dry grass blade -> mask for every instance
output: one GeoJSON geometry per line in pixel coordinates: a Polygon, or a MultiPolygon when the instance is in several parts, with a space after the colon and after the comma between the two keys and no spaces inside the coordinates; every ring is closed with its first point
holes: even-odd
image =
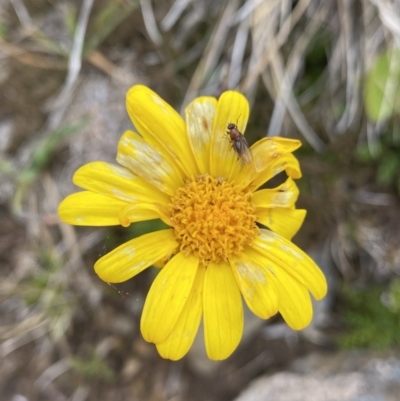
{"type": "Polygon", "coordinates": [[[32,20],[27,9],[26,8],[22,0],[10,0],[11,4],[13,7],[18,17],[21,24],[25,26],[31,26],[32,24],[32,20]]]}
{"type": "Polygon", "coordinates": [[[343,134],[351,126],[354,121],[356,114],[359,109],[359,86],[362,68],[360,62],[362,59],[360,52],[359,40],[357,39],[355,29],[353,22],[355,18],[355,11],[350,2],[345,0],[338,2],[340,23],[342,30],[341,38],[338,40],[343,42],[343,47],[345,51],[344,57],[346,61],[346,93],[345,110],[342,115],[336,126],[336,130],[339,134],[343,134]]]}
{"type": "Polygon", "coordinates": [[[278,54],[271,63],[271,66],[276,78],[280,81],[281,85],[281,91],[285,93],[286,98],[283,98],[286,106],[294,121],[296,125],[305,138],[309,143],[316,151],[321,152],[325,147],[324,143],[321,141],[306,119],[301,111],[299,106],[290,89],[290,85],[286,77],[282,73],[282,69],[284,69],[283,63],[278,54]]]}
{"type": "Polygon", "coordinates": [[[356,273],[353,265],[351,262],[351,255],[354,251],[353,247],[350,241],[348,241],[345,224],[341,223],[337,226],[337,231],[335,232],[330,244],[331,246],[331,254],[335,264],[338,269],[345,279],[350,281],[356,277],[356,273]]]}
{"type": "Polygon", "coordinates": [[[224,49],[224,45],[230,28],[230,20],[238,6],[238,0],[233,0],[235,1],[228,2],[221,16],[214,29],[204,53],[204,54],[198,65],[187,90],[183,103],[185,105],[189,103],[198,93],[203,83],[215,68],[224,49]]]}
{"type": "Polygon", "coordinates": [[[307,121],[298,104],[293,93],[293,86],[302,65],[305,51],[310,42],[320,27],[321,23],[325,18],[329,9],[325,3],[321,3],[310,23],[306,29],[296,42],[293,50],[289,57],[286,70],[285,70],[279,50],[271,62],[271,64],[275,80],[276,95],[274,92],[275,104],[268,132],[268,136],[276,135],[282,131],[282,127],[286,107],[293,119],[297,127],[305,138],[316,151],[321,151],[326,147],[307,121]]]}
{"type": "Polygon", "coordinates": [[[248,39],[250,26],[250,22],[248,18],[245,18],[239,25],[239,27],[236,33],[235,39],[232,50],[232,54],[230,62],[229,74],[228,79],[228,88],[236,88],[240,81],[242,74],[242,70],[244,58],[245,53],[248,39]]]}
{"type": "Polygon", "coordinates": [[[252,68],[240,85],[241,89],[245,92],[251,87],[266,68],[271,61],[274,55],[283,44],[287,38],[291,30],[298,21],[302,16],[312,0],[300,0],[297,4],[291,15],[287,18],[276,35],[273,42],[268,47],[264,49],[265,51],[252,68]]]}
{"type": "MultiPolygon", "coordinates": [[[[278,3],[270,3],[264,2],[264,4],[258,7],[257,12],[251,17],[251,31],[252,49],[247,69],[247,75],[251,73],[265,53],[265,49],[271,47],[274,40],[279,18],[278,17],[279,10],[278,3]]],[[[263,80],[267,90],[271,95],[274,91],[272,78],[267,68],[264,72],[263,80]]],[[[247,88],[246,94],[249,99],[251,104],[253,103],[256,90],[256,81],[253,81],[251,85],[247,88]]]]}
{"type": "Polygon", "coordinates": [[[394,2],[387,0],[371,0],[369,1],[378,8],[381,22],[391,33],[396,40],[396,43],[399,47],[400,43],[400,22],[399,5],[395,0],[394,2]]]}
{"type": "Polygon", "coordinates": [[[40,55],[22,47],[6,42],[0,38],[0,50],[4,55],[0,58],[12,57],[16,59],[22,63],[26,64],[32,67],[48,69],[66,70],[66,64],[64,61],[55,59],[49,56],[40,55]]]}
{"type": "Polygon", "coordinates": [[[74,38],[73,47],[72,47],[68,65],[68,73],[63,87],[57,99],[54,103],[56,108],[51,114],[47,123],[47,127],[49,131],[56,129],[59,125],[68,105],[68,102],[72,95],[73,88],[78,78],[82,63],[82,54],[84,39],[89,17],[93,4],[93,0],[84,0],[82,6],[74,38]]]}
{"type": "Polygon", "coordinates": [[[21,322],[11,327],[10,330],[5,333],[5,341],[2,342],[0,346],[0,356],[4,357],[17,349],[30,342],[38,339],[48,333],[48,326],[47,317],[41,313],[29,315],[21,322]]]}
{"type": "Polygon", "coordinates": [[[158,29],[153,9],[151,4],[151,0],[140,0],[141,7],[143,18],[144,23],[148,34],[150,38],[157,46],[161,46],[163,42],[163,38],[158,29]]]}
{"type": "Polygon", "coordinates": [[[137,82],[137,78],[134,74],[125,72],[119,67],[108,59],[104,54],[99,51],[94,51],[89,54],[88,59],[89,62],[100,70],[108,74],[114,79],[122,83],[126,83],[132,85],[137,82]]]}
{"type": "Polygon", "coordinates": [[[172,6],[161,22],[161,26],[162,28],[165,32],[170,30],[175,24],[182,14],[192,1],[193,0],[175,0],[172,6]]]}
{"type": "Polygon", "coordinates": [[[268,8],[274,8],[277,4],[279,0],[270,1],[272,2],[267,3],[263,0],[256,0],[254,1],[250,0],[246,0],[243,6],[232,16],[231,23],[233,27],[233,25],[243,21],[249,17],[254,17],[258,15],[259,11],[259,7],[262,6],[263,9],[268,8]]]}
{"type": "Polygon", "coordinates": [[[47,368],[38,378],[35,383],[36,386],[43,391],[45,389],[58,377],[70,369],[70,364],[68,358],[63,358],[47,368]]]}

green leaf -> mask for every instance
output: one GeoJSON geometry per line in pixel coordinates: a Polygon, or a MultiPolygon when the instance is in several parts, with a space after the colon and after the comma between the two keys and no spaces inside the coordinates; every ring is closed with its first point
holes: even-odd
{"type": "Polygon", "coordinates": [[[377,182],[382,185],[387,186],[394,182],[399,172],[400,164],[400,160],[399,156],[393,153],[387,153],[380,163],[378,167],[377,174],[377,182]]]}
{"type": "Polygon", "coordinates": [[[383,301],[384,288],[377,287],[366,290],[362,290],[346,286],[342,289],[341,294],[343,302],[341,307],[339,307],[339,312],[346,324],[348,330],[338,335],[337,340],[339,345],[343,348],[367,348],[380,350],[399,345],[400,341],[399,333],[400,329],[399,309],[397,309],[399,303],[400,285],[395,281],[392,285],[386,298],[386,302],[383,301]]]}
{"type": "Polygon", "coordinates": [[[377,57],[366,77],[365,90],[365,106],[368,117],[372,120],[377,121],[381,121],[390,117],[395,113],[400,113],[400,95],[399,91],[400,75],[400,50],[386,52],[377,57]]]}

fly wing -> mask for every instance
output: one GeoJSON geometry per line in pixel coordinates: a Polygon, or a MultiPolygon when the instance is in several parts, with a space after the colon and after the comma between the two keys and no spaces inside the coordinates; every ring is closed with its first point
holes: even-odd
{"type": "Polygon", "coordinates": [[[242,135],[239,140],[235,141],[233,146],[235,151],[238,156],[242,161],[245,164],[251,164],[253,160],[252,154],[248,144],[244,136],[242,135]]]}

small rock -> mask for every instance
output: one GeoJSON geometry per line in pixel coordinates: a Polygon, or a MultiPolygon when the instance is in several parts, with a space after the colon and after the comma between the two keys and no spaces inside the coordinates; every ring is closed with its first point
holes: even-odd
{"type": "Polygon", "coordinates": [[[135,377],[142,367],[142,365],[139,360],[139,359],[135,358],[131,358],[126,361],[121,372],[121,376],[123,381],[125,382],[129,382],[135,377]]]}
{"type": "Polygon", "coordinates": [[[297,372],[286,371],[262,377],[254,381],[249,386],[235,401],[262,401],[266,400],[285,401],[397,401],[400,390],[400,359],[396,357],[384,358],[376,358],[374,354],[364,351],[356,351],[352,352],[339,352],[331,354],[321,353],[316,353],[296,361],[293,366],[297,372]]]}

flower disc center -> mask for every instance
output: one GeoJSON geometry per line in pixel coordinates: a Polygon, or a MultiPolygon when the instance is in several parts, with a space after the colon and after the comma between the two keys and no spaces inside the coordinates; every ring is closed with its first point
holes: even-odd
{"type": "Polygon", "coordinates": [[[172,197],[170,206],[172,223],[177,239],[180,244],[180,250],[186,254],[193,253],[206,265],[211,261],[218,263],[222,260],[226,260],[230,257],[240,255],[245,245],[251,244],[258,232],[256,224],[255,206],[251,202],[252,192],[241,189],[235,183],[226,181],[220,178],[214,178],[208,175],[202,175],[187,181],[185,185],[177,190],[176,194],[172,197]]]}

